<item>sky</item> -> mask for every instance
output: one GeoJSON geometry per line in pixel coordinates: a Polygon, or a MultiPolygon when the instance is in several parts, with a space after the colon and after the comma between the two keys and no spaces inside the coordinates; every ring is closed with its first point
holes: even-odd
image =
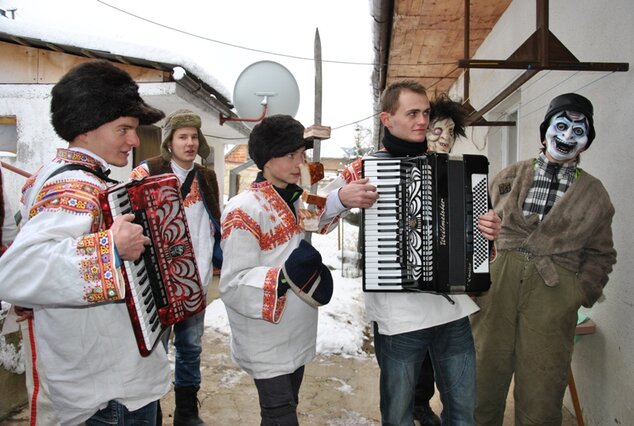
{"type": "Polygon", "coordinates": [[[313,60],[315,32],[319,31],[322,50],[322,125],[332,127],[331,139],[322,143],[322,153],[335,146],[353,146],[356,123],[372,130],[373,103],[371,79],[374,56],[370,0],[332,0],[310,1],[284,0],[243,0],[238,2],[183,0],[176,1],[158,0],[0,0],[0,9],[15,9],[15,20],[0,19],[0,30],[19,34],[23,30],[41,39],[105,50],[131,56],[139,56],[172,63],[181,63],[232,99],[235,84],[243,70],[253,63],[265,60],[277,62],[288,69],[298,83],[300,95],[299,107],[296,118],[307,127],[314,124],[315,65],[313,60]]]}

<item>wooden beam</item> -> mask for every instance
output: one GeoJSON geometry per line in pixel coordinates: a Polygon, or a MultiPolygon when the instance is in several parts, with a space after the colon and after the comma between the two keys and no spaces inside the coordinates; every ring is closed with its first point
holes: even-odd
{"type": "Polygon", "coordinates": [[[16,116],[0,116],[0,125],[16,125],[17,121],[16,116]]]}
{"type": "Polygon", "coordinates": [[[588,62],[564,62],[552,61],[544,65],[539,61],[519,61],[497,60],[489,60],[474,59],[470,60],[462,60],[458,61],[459,68],[506,69],[546,70],[573,71],[603,71],[624,72],[629,70],[629,63],[610,63],[588,62]]]}

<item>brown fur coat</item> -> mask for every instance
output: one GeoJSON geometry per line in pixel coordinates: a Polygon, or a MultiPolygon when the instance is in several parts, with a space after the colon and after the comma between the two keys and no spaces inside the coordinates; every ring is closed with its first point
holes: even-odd
{"type": "Polygon", "coordinates": [[[533,181],[534,160],[526,160],[514,164],[501,171],[492,181],[490,191],[494,209],[502,219],[502,229],[495,243],[497,250],[511,250],[523,247],[535,256],[539,273],[547,285],[558,285],[559,278],[553,264],[558,265],[577,274],[577,278],[585,297],[584,306],[590,307],[598,300],[616,261],[616,252],[614,248],[611,227],[614,209],[606,190],[598,179],[581,170],[573,183],[544,219],[540,222],[538,215],[524,216],[523,204],[533,181]]]}

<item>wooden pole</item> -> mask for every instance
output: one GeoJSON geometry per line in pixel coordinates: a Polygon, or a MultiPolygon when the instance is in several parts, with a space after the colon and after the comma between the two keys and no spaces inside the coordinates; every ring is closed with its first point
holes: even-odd
{"type": "MultiPolygon", "coordinates": [[[[316,28],[314,44],[315,83],[314,89],[315,93],[314,126],[321,126],[322,112],[322,67],[321,44],[318,27],[316,28]]],[[[313,139],[313,162],[320,162],[320,150],[321,140],[315,136],[313,139]]],[[[310,243],[311,242],[312,232],[305,232],[305,240],[310,243]]],[[[311,187],[310,193],[317,193],[318,183],[314,183],[311,187]]]]}
{"type": "MultiPolygon", "coordinates": [[[[319,126],[321,125],[322,115],[322,65],[321,42],[318,27],[315,32],[314,51],[315,73],[315,96],[314,125],[319,126]]],[[[314,138],[313,155],[313,161],[318,162],[320,161],[320,150],[321,140],[318,138],[314,138]]],[[[317,184],[314,184],[310,191],[314,193],[317,191],[317,184]]]]}
{"type": "Polygon", "coordinates": [[[8,170],[21,175],[27,178],[28,178],[32,175],[31,174],[10,164],[0,161],[2,168],[4,168],[8,170]]]}

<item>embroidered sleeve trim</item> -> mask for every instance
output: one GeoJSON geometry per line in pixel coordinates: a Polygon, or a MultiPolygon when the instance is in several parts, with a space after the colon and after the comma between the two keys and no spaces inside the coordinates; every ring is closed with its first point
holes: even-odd
{"type": "MultiPolygon", "coordinates": [[[[222,239],[228,238],[234,230],[238,229],[249,232],[259,243],[261,250],[268,251],[273,249],[289,241],[295,235],[300,232],[299,228],[292,215],[286,215],[282,216],[282,220],[270,231],[266,233],[263,232],[259,224],[242,209],[237,208],[227,214],[222,224],[222,239]]],[[[270,212],[272,222],[277,219],[273,212],[270,212]]]]}
{"type": "Polygon", "coordinates": [[[285,309],[287,297],[285,295],[279,298],[277,296],[277,286],[279,273],[281,268],[270,268],[267,273],[265,278],[263,304],[262,316],[265,321],[271,322],[277,324],[280,320],[285,309]]]}
{"type": "Polygon", "coordinates": [[[346,167],[341,174],[341,175],[345,180],[348,183],[362,178],[362,158],[358,158],[346,167]]]}
{"type": "Polygon", "coordinates": [[[149,172],[145,167],[141,166],[138,166],[132,170],[130,176],[131,179],[140,179],[150,176],[149,172]]]}
{"type": "Polygon", "coordinates": [[[94,222],[100,217],[101,211],[99,205],[98,196],[100,188],[94,184],[78,181],[71,181],[69,182],[58,182],[45,185],[38,195],[29,212],[29,219],[44,211],[64,211],[79,215],[88,215],[92,216],[94,222]]]}
{"type": "Polygon", "coordinates": [[[109,230],[86,235],[80,238],[77,244],[77,253],[80,258],[79,270],[82,278],[85,282],[84,291],[84,299],[89,303],[98,303],[106,301],[122,300],[125,295],[125,289],[123,280],[118,270],[115,266],[115,256],[114,241],[109,230]]]}
{"type": "Polygon", "coordinates": [[[222,223],[222,238],[225,239],[229,237],[234,230],[238,229],[248,231],[258,242],[261,238],[262,231],[258,223],[243,210],[238,208],[228,213],[225,219],[222,223]]]}

